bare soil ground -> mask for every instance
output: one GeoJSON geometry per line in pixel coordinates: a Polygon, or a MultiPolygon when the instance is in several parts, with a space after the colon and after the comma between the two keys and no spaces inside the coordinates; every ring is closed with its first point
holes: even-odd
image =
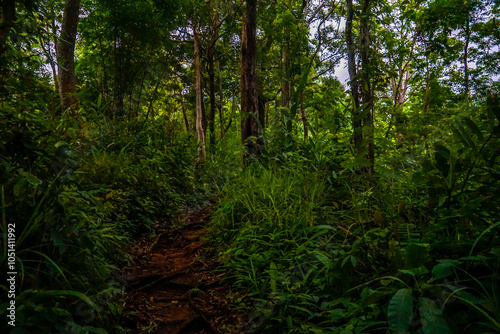
{"type": "Polygon", "coordinates": [[[173,230],[167,222],[158,228],[155,240],[141,240],[131,247],[132,263],[124,269],[124,279],[126,283],[126,295],[124,311],[125,321],[134,333],[179,334],[226,333],[238,333],[239,316],[230,306],[230,287],[221,281],[224,274],[215,271],[219,264],[214,253],[205,237],[207,233],[206,226],[209,220],[210,207],[182,213],[179,217],[179,227],[173,230]]]}

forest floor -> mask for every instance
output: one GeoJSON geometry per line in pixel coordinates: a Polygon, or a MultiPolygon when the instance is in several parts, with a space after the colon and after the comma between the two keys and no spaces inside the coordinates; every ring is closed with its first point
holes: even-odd
{"type": "Polygon", "coordinates": [[[239,315],[230,305],[231,290],[228,284],[221,281],[225,274],[215,271],[220,264],[217,260],[217,255],[206,238],[211,206],[200,209],[187,211],[181,214],[174,220],[174,224],[165,222],[157,227],[156,238],[139,240],[131,247],[132,262],[123,271],[123,278],[126,283],[126,293],[124,311],[125,323],[135,333],[180,334],[225,333],[236,333],[239,315]]]}

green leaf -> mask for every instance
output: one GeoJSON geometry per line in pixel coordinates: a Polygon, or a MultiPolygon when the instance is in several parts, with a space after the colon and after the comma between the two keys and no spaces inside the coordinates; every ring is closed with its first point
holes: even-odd
{"type": "Polygon", "coordinates": [[[287,326],[290,328],[294,327],[293,326],[293,321],[291,316],[289,314],[287,318],[286,317],[287,326]]]}
{"type": "Polygon", "coordinates": [[[322,263],[325,267],[329,267],[331,263],[330,259],[323,253],[318,251],[316,253],[316,258],[322,262],[322,263]]]}
{"type": "Polygon", "coordinates": [[[423,265],[417,268],[407,269],[399,269],[398,271],[404,274],[408,274],[412,276],[420,276],[428,273],[429,272],[427,268],[423,265]]]}
{"type": "Polygon", "coordinates": [[[355,266],[356,268],[357,263],[357,259],[353,256],[349,257],[351,258],[350,261],[351,259],[351,263],[354,269],[355,266]]]}
{"type": "Polygon", "coordinates": [[[483,135],[481,131],[474,121],[473,123],[473,121],[469,118],[465,117],[463,119],[467,126],[471,131],[471,132],[475,134],[480,141],[483,141],[483,135]]]}
{"type": "Polygon", "coordinates": [[[459,263],[459,261],[452,260],[446,259],[448,260],[441,260],[439,264],[435,265],[432,271],[433,276],[437,279],[443,278],[448,276],[452,274],[452,267],[459,263]]]}
{"type": "Polygon", "coordinates": [[[449,166],[450,152],[447,148],[442,145],[436,145],[436,151],[434,157],[435,155],[436,166],[443,176],[447,177],[449,170],[449,166]]]}
{"type": "Polygon", "coordinates": [[[54,146],[56,147],[54,148],[59,148],[60,146],[67,145],[65,146],[70,145],[66,142],[64,141],[61,141],[57,142],[54,146]]]}
{"type": "Polygon", "coordinates": [[[395,280],[391,279],[381,279],[380,281],[383,286],[387,286],[393,282],[395,280]]]}
{"type": "Polygon", "coordinates": [[[20,169],[19,172],[19,174],[25,178],[28,183],[32,185],[37,186],[42,184],[42,180],[38,179],[37,177],[32,174],[28,172],[26,172],[22,169],[20,169]]]}
{"type": "Polygon", "coordinates": [[[413,270],[399,269],[398,270],[398,271],[404,274],[409,274],[407,275],[415,276],[415,274],[413,270]]]}
{"type": "Polygon", "coordinates": [[[406,268],[416,268],[421,266],[425,264],[429,259],[430,245],[421,243],[411,243],[403,249],[404,259],[406,268]]]}
{"type": "Polygon", "coordinates": [[[276,281],[277,267],[275,263],[273,262],[271,262],[270,267],[270,282],[271,290],[273,293],[276,292],[276,281]]]}
{"type": "Polygon", "coordinates": [[[19,179],[15,185],[14,184],[13,191],[15,196],[18,197],[19,197],[24,186],[26,182],[25,179],[19,179]]]}
{"type": "Polygon", "coordinates": [[[420,318],[424,334],[451,334],[451,331],[446,322],[442,317],[442,313],[440,309],[435,302],[427,298],[421,297],[419,299],[419,306],[420,318]]]}
{"type": "Polygon", "coordinates": [[[388,316],[389,328],[396,333],[407,333],[410,326],[413,312],[413,299],[412,294],[413,290],[410,288],[405,288],[398,290],[391,300],[388,307],[388,316]]]}

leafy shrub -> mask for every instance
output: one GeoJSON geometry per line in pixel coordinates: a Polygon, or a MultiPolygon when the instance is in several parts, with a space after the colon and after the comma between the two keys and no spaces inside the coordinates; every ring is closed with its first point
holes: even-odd
{"type": "MultiPolygon", "coordinates": [[[[0,115],[0,132],[5,133],[0,140],[2,206],[4,210],[2,230],[5,235],[7,223],[16,223],[16,251],[19,276],[18,287],[22,292],[17,295],[17,333],[41,330],[45,332],[104,333],[105,329],[121,331],[118,323],[107,320],[120,314],[119,300],[122,288],[114,278],[114,274],[127,257],[123,247],[138,233],[150,231],[159,216],[173,215],[182,201],[193,193],[195,156],[191,154],[194,143],[188,138],[170,138],[163,130],[161,120],[138,131],[135,123],[121,124],[76,121],[64,115],[51,120],[44,112],[17,112],[13,110],[0,115]]],[[[1,265],[7,267],[7,254],[2,252],[1,265]]]]}

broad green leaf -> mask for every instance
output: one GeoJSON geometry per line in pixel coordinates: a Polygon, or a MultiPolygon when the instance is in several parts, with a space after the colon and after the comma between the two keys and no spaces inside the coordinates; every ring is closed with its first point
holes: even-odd
{"type": "Polygon", "coordinates": [[[42,184],[42,180],[38,179],[37,177],[32,174],[21,169],[20,168],[19,172],[26,180],[29,184],[36,186],[40,185],[42,184]]]}
{"type": "Polygon", "coordinates": [[[435,265],[432,271],[433,276],[437,279],[443,278],[448,276],[452,274],[452,267],[459,263],[459,261],[457,261],[446,259],[448,260],[441,260],[439,264],[435,265]]]}
{"type": "Polygon", "coordinates": [[[420,318],[423,331],[424,334],[451,334],[451,331],[446,322],[443,318],[442,313],[440,309],[435,302],[427,298],[421,297],[419,299],[419,306],[420,318]]]}
{"type": "Polygon", "coordinates": [[[469,129],[470,130],[476,135],[479,140],[483,141],[483,135],[481,131],[474,121],[473,123],[473,121],[469,118],[465,117],[463,119],[469,129]]]}
{"type": "Polygon", "coordinates": [[[391,300],[388,307],[388,316],[389,328],[396,333],[407,333],[410,326],[413,313],[413,299],[412,294],[413,290],[410,288],[405,288],[398,290],[391,300]]]}
{"type": "Polygon", "coordinates": [[[406,268],[416,268],[421,266],[425,264],[429,260],[430,244],[415,243],[411,243],[403,249],[405,264],[406,268]]]}
{"type": "Polygon", "coordinates": [[[398,269],[398,271],[404,274],[409,274],[407,275],[415,276],[415,272],[414,274],[413,270],[402,269],[398,269]]]}
{"type": "Polygon", "coordinates": [[[450,152],[447,148],[442,145],[436,145],[436,149],[435,156],[436,166],[443,176],[445,177],[448,175],[450,166],[449,167],[450,152]]]}
{"type": "Polygon", "coordinates": [[[469,147],[475,147],[474,141],[472,139],[469,133],[470,132],[466,130],[463,125],[459,123],[457,126],[460,130],[464,137],[469,147]]]}

